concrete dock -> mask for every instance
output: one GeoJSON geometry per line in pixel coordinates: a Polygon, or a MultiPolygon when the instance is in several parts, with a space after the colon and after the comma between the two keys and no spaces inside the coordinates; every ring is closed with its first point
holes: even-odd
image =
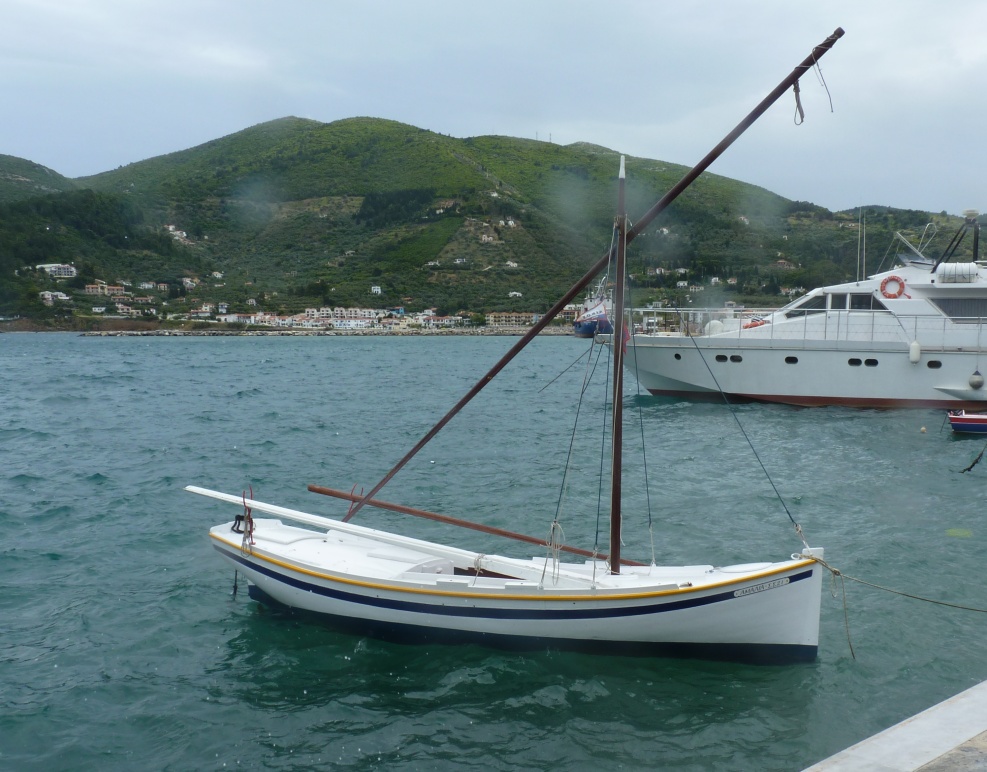
{"type": "Polygon", "coordinates": [[[987,771],[987,681],[969,689],[844,750],[808,768],[805,772],[953,772],[987,771]]]}

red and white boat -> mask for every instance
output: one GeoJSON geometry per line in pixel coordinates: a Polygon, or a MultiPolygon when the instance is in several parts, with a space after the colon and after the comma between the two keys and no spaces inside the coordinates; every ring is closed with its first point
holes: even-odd
{"type": "Polygon", "coordinates": [[[969,413],[963,410],[949,411],[948,416],[951,427],[954,432],[965,433],[987,433],[987,414],[983,413],[969,413]]]}

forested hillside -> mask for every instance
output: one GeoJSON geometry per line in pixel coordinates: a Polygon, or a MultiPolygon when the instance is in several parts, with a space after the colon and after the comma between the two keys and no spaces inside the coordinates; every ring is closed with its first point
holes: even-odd
{"type": "MultiPolygon", "coordinates": [[[[95,281],[167,285],[152,301],[184,296],[183,279],[194,279],[196,300],[223,302],[236,309],[251,300],[272,311],[295,312],[312,305],[368,305],[484,312],[496,310],[543,311],[611,244],[618,153],[582,142],[569,146],[497,136],[456,139],[384,119],[356,118],[327,124],[286,117],[192,148],[73,181],[29,162],[0,155],[0,314],[53,315],[36,300],[40,289],[76,290],[95,281]],[[32,266],[68,262],[79,270],[76,279],[54,282],[32,266]]],[[[706,286],[715,276],[734,300],[781,301],[780,290],[835,281],[853,276],[858,264],[858,212],[834,213],[807,202],[794,202],[742,182],[705,173],[634,243],[629,257],[638,302],[678,291],[660,269],[685,268],[690,283],[706,286]]],[[[950,235],[959,218],[873,206],[865,208],[870,255],[886,251],[898,229],[916,238],[931,220],[950,235]]],[[[683,166],[632,157],[627,161],[630,217],[645,211],[688,171],[683,166]]]]}

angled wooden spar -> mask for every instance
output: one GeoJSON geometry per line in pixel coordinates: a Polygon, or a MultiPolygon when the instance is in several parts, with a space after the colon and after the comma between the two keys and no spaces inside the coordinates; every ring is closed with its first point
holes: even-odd
{"type": "MultiPolygon", "coordinates": [[[[526,535],[495,527],[472,522],[432,512],[370,498],[365,504],[378,508],[416,516],[435,521],[459,526],[493,535],[500,536],[541,546],[548,548],[550,546],[545,539],[526,535]]],[[[309,491],[353,502],[364,500],[362,496],[348,492],[309,484],[309,491]]],[[[611,556],[563,544],[556,547],[561,551],[599,560],[610,560],[611,556]]],[[[645,564],[631,560],[619,559],[623,565],[640,566],[645,564]]]]}
{"type": "MultiPolygon", "coordinates": [[[[609,262],[611,255],[609,250],[580,280],[576,282],[544,316],[460,399],[376,485],[351,508],[344,521],[348,521],[371,499],[467,404],[543,329],[547,326],[564,307],[576,297],[609,262]]],[[[670,204],[704,171],[789,88],[793,86],[844,34],[843,28],[837,28],[834,33],[813,49],[810,55],[801,63],[735,128],[627,231],[625,242],[629,244],[652,220],[670,204]]]]}

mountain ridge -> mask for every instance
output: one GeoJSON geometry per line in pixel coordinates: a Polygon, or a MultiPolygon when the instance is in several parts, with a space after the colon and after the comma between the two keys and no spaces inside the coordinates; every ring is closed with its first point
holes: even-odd
{"type": "MultiPolygon", "coordinates": [[[[355,117],[327,123],[288,115],[192,147],[72,180],[23,159],[0,156],[0,280],[25,266],[48,262],[77,262],[85,278],[181,284],[183,278],[222,274],[222,287],[202,281],[195,295],[237,306],[252,298],[271,309],[290,311],[315,304],[438,307],[448,311],[544,310],[610,246],[619,152],[580,141],[569,145],[492,135],[456,139],[389,119],[355,117]],[[63,189],[43,192],[47,180],[63,189]],[[3,173],[26,178],[14,184],[3,173]]],[[[694,282],[722,275],[737,278],[736,298],[777,292],[780,280],[813,285],[844,279],[856,261],[855,216],[784,198],[763,188],[704,172],[633,245],[632,268],[643,296],[673,293],[658,270],[685,268],[694,282]],[[796,273],[778,277],[769,267],[778,260],[796,266],[796,273]]],[[[687,167],[654,159],[627,157],[627,200],[630,216],[645,211],[688,171],[687,167]]],[[[934,215],[874,206],[869,233],[921,227],[934,215]]],[[[0,312],[22,302],[29,283],[19,278],[14,299],[0,291],[0,312]]]]}

